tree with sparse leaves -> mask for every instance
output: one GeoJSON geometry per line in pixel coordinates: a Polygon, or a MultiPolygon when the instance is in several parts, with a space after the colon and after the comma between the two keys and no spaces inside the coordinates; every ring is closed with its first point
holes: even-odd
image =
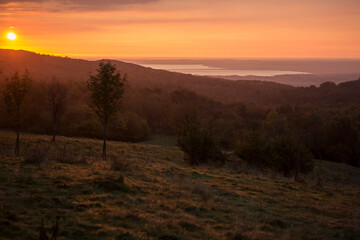
{"type": "Polygon", "coordinates": [[[12,116],[15,120],[16,136],[15,153],[18,157],[19,153],[19,144],[20,146],[19,132],[21,116],[21,108],[23,101],[25,97],[29,91],[31,86],[32,80],[27,69],[21,76],[17,71],[11,77],[6,80],[4,92],[4,100],[7,108],[8,114],[12,116]]]}
{"type": "Polygon", "coordinates": [[[52,80],[49,84],[47,90],[48,100],[49,104],[53,122],[53,134],[52,141],[55,142],[55,140],[57,133],[58,124],[65,110],[66,104],[67,89],[64,84],[60,83],[54,76],[52,80]]]}
{"type": "Polygon", "coordinates": [[[88,88],[91,93],[91,107],[94,111],[101,121],[103,125],[103,154],[102,156],[105,161],[106,159],[106,151],[107,129],[108,123],[113,119],[116,114],[120,109],[124,90],[124,85],[126,80],[126,76],[122,77],[120,73],[117,70],[115,66],[109,62],[107,63],[100,63],[96,75],[91,75],[87,83],[88,88]]]}

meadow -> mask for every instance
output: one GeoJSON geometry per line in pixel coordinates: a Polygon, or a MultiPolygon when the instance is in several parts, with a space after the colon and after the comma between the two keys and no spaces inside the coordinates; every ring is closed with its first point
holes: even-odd
{"type": "Polygon", "coordinates": [[[323,239],[360,239],[360,169],[343,164],[316,160],[314,170],[298,182],[269,171],[256,169],[233,157],[223,166],[219,168],[211,166],[189,166],[183,159],[183,154],[170,138],[159,136],[144,143],[108,142],[109,161],[101,160],[102,141],[93,139],[58,137],[56,144],[50,142],[51,136],[25,134],[21,136],[21,157],[14,157],[12,153],[16,135],[12,132],[0,131],[0,239],[38,239],[43,220],[46,234],[50,237],[57,218],[59,223],[57,239],[230,239],[280,239],[284,240],[323,239]],[[31,159],[35,163],[28,163],[31,159]]]}

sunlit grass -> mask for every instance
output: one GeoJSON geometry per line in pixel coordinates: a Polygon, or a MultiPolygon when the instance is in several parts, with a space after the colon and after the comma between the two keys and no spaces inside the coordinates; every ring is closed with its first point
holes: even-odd
{"type": "MultiPolygon", "coordinates": [[[[101,140],[59,137],[56,144],[61,150],[66,144],[66,150],[87,161],[73,164],[48,161],[38,164],[25,164],[23,158],[13,158],[14,133],[0,131],[0,238],[11,239],[38,239],[41,220],[45,219],[45,225],[49,234],[57,216],[61,217],[59,239],[247,239],[289,239],[358,239],[360,235],[360,169],[341,164],[317,161],[315,170],[300,183],[274,174],[247,169],[235,170],[234,163],[230,163],[219,169],[208,167],[189,167],[183,160],[183,154],[177,147],[115,142],[109,142],[109,153],[117,156],[130,164],[125,171],[112,170],[110,162],[101,161],[101,140]],[[124,184],[120,179],[124,176],[124,184]]],[[[49,148],[50,136],[21,135],[21,149],[36,145],[49,148]]]]}

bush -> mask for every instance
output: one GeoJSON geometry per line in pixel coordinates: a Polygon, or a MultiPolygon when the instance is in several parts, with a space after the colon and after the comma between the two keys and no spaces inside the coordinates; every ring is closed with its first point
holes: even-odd
{"type": "Polygon", "coordinates": [[[150,132],[150,129],[146,121],[138,116],[137,114],[133,113],[132,114],[128,114],[126,117],[126,127],[124,133],[124,141],[137,142],[146,140],[149,136],[150,132]]]}
{"type": "Polygon", "coordinates": [[[138,142],[142,141],[147,140],[150,134],[150,129],[146,121],[140,117],[135,113],[127,113],[122,116],[118,116],[120,117],[110,125],[110,131],[109,139],[125,141],[134,142],[138,142]]]}
{"type": "Polygon", "coordinates": [[[351,119],[345,116],[346,117],[339,117],[335,118],[327,128],[326,138],[328,147],[326,149],[325,154],[328,159],[332,161],[340,162],[344,162],[349,164],[353,166],[360,166],[360,134],[354,123],[351,119]]]}
{"type": "Polygon", "coordinates": [[[313,169],[313,163],[312,156],[309,150],[293,138],[288,136],[265,137],[259,133],[255,132],[250,132],[244,136],[242,140],[238,142],[235,152],[237,156],[245,160],[250,164],[263,168],[268,168],[281,173],[285,176],[290,176],[292,173],[297,179],[298,173],[307,173],[313,169]]]}
{"type": "Polygon", "coordinates": [[[210,131],[204,128],[200,127],[198,123],[190,121],[185,121],[182,125],[179,131],[178,135],[177,144],[185,154],[185,160],[191,165],[197,165],[212,162],[218,165],[222,164],[226,161],[226,157],[220,149],[219,145],[215,139],[210,132],[210,131]]]}
{"type": "Polygon", "coordinates": [[[271,150],[270,152],[268,141],[261,133],[252,131],[245,134],[244,135],[241,140],[239,140],[236,146],[235,150],[235,154],[240,158],[246,160],[250,164],[255,165],[259,167],[266,167],[270,165],[270,158],[271,150]]]}
{"type": "Polygon", "coordinates": [[[274,138],[269,142],[270,146],[270,154],[272,162],[271,163],[272,168],[281,173],[285,176],[289,176],[294,173],[296,179],[298,174],[299,173],[306,173],[310,172],[313,168],[313,158],[309,150],[302,145],[301,143],[297,142],[294,138],[286,136],[280,136],[274,138]]]}

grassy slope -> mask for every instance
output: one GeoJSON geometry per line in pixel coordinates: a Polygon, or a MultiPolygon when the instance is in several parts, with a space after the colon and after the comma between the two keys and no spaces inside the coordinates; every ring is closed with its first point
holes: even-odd
{"type": "MultiPolygon", "coordinates": [[[[121,172],[130,191],[112,191],[103,184],[116,183],[120,173],[110,169],[110,163],[96,159],[101,150],[101,141],[96,140],[59,137],[57,143],[61,146],[66,143],[69,150],[86,158],[88,163],[69,164],[50,162],[39,165],[24,164],[21,158],[8,157],[8,153],[14,142],[14,133],[0,132],[0,239],[38,239],[41,219],[45,219],[45,224],[49,233],[56,216],[61,216],[59,239],[233,239],[237,231],[250,239],[360,239],[360,170],[345,165],[325,162],[317,162],[314,172],[305,179],[305,183],[298,183],[282,177],[253,172],[247,169],[237,172],[232,164],[219,169],[207,167],[189,167],[182,160],[182,153],[177,147],[109,142],[109,151],[115,154],[123,154],[124,161],[131,163],[128,170],[121,172]],[[319,177],[321,175],[321,184],[316,184],[319,177]]],[[[23,135],[22,146],[38,144],[48,144],[49,137],[29,135],[23,135]]]]}

